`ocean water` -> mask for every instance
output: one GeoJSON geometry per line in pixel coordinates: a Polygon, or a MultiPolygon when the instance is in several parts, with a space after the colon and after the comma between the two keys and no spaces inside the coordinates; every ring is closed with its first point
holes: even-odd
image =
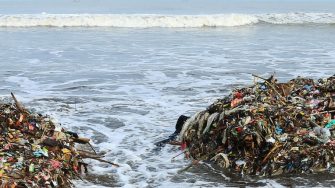
{"type": "Polygon", "coordinates": [[[251,84],[253,79],[251,74],[266,76],[275,73],[279,81],[286,81],[299,75],[315,78],[331,76],[335,67],[335,4],[331,1],[247,1],[239,0],[235,2],[214,0],[206,1],[197,0],[147,1],[101,1],[75,0],[45,1],[1,0],[0,5],[0,96],[9,97],[11,91],[28,107],[44,114],[49,114],[56,118],[63,126],[93,140],[92,145],[99,151],[107,153],[105,159],[120,164],[118,168],[91,160],[89,172],[84,181],[75,181],[77,187],[238,187],[332,186],[335,184],[332,175],[327,174],[315,175],[288,175],[274,178],[258,177],[240,177],[205,163],[194,167],[182,174],[177,174],[178,170],[190,163],[181,156],[172,161],[172,158],[181,152],[177,146],[166,146],[160,150],[155,149],[154,143],[167,137],[174,132],[175,122],[180,114],[190,115],[205,108],[217,99],[229,94],[231,89],[251,84]]]}

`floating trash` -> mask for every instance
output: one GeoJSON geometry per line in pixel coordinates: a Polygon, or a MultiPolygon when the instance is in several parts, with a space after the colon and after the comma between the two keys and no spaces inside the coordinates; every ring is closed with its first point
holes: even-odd
{"type": "Polygon", "coordinates": [[[255,81],[253,86],[233,90],[230,95],[213,103],[205,110],[196,113],[184,123],[177,140],[170,143],[180,145],[184,150],[185,156],[193,160],[191,164],[178,172],[185,171],[200,161],[213,162],[222,167],[241,174],[268,176],[279,175],[285,173],[312,173],[324,171],[335,172],[335,166],[335,80],[335,76],[315,81],[311,79],[299,77],[286,83],[278,83],[274,76],[267,79],[254,75],[255,81]]]}
{"type": "Polygon", "coordinates": [[[86,173],[88,164],[83,161],[84,158],[90,158],[117,166],[119,165],[101,159],[103,156],[96,154],[92,146],[93,152],[81,150],[75,148],[75,143],[87,144],[91,146],[89,143],[90,139],[84,138],[80,138],[75,132],[66,131],[56,123],[52,118],[39,114],[31,113],[19,103],[13,94],[14,103],[0,103],[0,187],[12,187],[32,188],[39,187],[74,187],[70,180],[77,179],[81,179],[81,174],[86,173]]]}

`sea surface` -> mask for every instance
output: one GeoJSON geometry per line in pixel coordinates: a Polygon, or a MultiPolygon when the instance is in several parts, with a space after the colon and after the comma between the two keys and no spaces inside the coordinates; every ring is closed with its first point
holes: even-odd
{"type": "Polygon", "coordinates": [[[92,144],[97,151],[106,153],[105,159],[120,164],[119,169],[99,162],[87,160],[90,164],[89,174],[81,181],[75,181],[76,187],[239,187],[334,186],[333,174],[312,175],[287,175],[273,178],[263,177],[242,177],[222,170],[212,165],[205,163],[195,166],[185,173],[180,174],[176,172],[191,163],[182,156],[170,160],[182,151],[176,146],[166,146],[159,150],[155,147],[154,143],[166,138],[172,133],[177,119],[181,114],[190,115],[205,108],[217,99],[224,97],[235,87],[242,87],[253,83],[252,73],[266,77],[274,73],[280,81],[286,81],[299,75],[314,78],[327,77],[335,74],[335,1],[291,0],[249,1],[243,0],[231,1],[207,0],[150,0],[144,1],[70,0],[0,0],[0,95],[7,99],[12,91],[30,109],[55,117],[64,127],[92,140],[92,144]]]}

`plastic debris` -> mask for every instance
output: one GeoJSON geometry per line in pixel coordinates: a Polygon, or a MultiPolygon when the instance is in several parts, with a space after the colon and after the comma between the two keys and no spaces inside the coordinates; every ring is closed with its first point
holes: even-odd
{"type": "Polygon", "coordinates": [[[80,178],[83,167],[87,173],[87,165],[82,159],[89,158],[117,166],[119,165],[101,159],[102,155],[93,154],[88,151],[77,150],[74,143],[80,143],[89,144],[89,139],[85,138],[81,138],[75,133],[66,131],[55,123],[50,117],[30,112],[22,106],[13,95],[14,103],[0,103],[0,187],[20,187],[25,188],[50,187],[54,188],[59,187],[73,187],[71,180],[80,178]]]}
{"type": "Polygon", "coordinates": [[[315,81],[311,79],[299,77],[286,83],[278,83],[274,76],[267,79],[254,75],[255,80],[261,80],[248,87],[236,89],[228,96],[218,100],[212,104],[205,110],[196,113],[185,122],[179,135],[177,143],[185,150],[185,156],[194,159],[191,164],[178,172],[183,172],[196,163],[194,161],[203,161],[212,162],[222,167],[241,174],[270,176],[286,173],[308,173],[324,171],[335,172],[335,121],[334,117],[335,113],[335,76],[315,81]]]}

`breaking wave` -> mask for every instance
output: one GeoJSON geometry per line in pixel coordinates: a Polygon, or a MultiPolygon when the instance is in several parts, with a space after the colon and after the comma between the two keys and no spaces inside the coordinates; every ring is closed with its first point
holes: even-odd
{"type": "Polygon", "coordinates": [[[48,14],[42,13],[44,14],[22,14],[0,15],[0,27],[36,27],[40,26],[57,27],[132,27],[136,28],[159,27],[169,27],[173,28],[182,27],[224,27],[248,25],[260,23],[277,24],[335,24],[335,14],[331,13],[285,13],[273,14],[275,13],[267,14],[227,14],[205,15],[173,15],[141,14],[48,14]]]}

